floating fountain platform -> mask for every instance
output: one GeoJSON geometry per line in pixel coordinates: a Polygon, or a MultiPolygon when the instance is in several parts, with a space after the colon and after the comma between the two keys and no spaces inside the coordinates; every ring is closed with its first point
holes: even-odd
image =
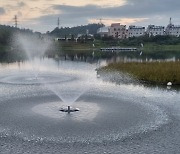
{"type": "Polygon", "coordinates": [[[71,109],[69,105],[68,108],[62,108],[58,111],[65,112],[67,112],[69,114],[72,112],[76,112],[80,110],[78,108],[72,109],[71,109]]]}

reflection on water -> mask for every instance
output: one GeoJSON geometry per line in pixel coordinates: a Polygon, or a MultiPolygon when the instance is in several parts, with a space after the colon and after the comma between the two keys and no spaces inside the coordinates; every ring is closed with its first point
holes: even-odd
{"type": "Polygon", "coordinates": [[[143,57],[145,58],[141,57],[135,57],[133,58],[126,56],[121,57],[123,56],[117,56],[110,59],[105,60],[108,62],[106,63],[124,62],[126,63],[127,62],[140,62],[138,63],[147,62],[160,62],[167,61],[165,62],[173,61],[171,62],[179,61],[179,59],[175,57],[169,58],[163,59],[165,58],[160,58],[154,59],[156,58],[143,57]]]}

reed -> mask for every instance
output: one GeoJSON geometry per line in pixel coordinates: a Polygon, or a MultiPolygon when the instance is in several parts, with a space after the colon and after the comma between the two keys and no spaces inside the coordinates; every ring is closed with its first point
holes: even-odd
{"type": "Polygon", "coordinates": [[[171,82],[174,84],[180,84],[180,62],[145,62],[141,63],[135,62],[131,62],[125,63],[122,62],[118,63],[112,63],[102,69],[109,70],[115,70],[130,74],[131,75],[137,79],[141,81],[156,83],[161,84],[167,84],[167,82],[171,82]]]}

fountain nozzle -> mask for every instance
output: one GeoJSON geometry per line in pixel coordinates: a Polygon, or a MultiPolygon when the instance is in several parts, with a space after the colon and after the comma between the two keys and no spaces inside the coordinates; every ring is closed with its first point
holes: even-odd
{"type": "Polygon", "coordinates": [[[68,106],[68,110],[67,111],[69,115],[71,111],[70,109],[70,106],[68,106]]]}
{"type": "Polygon", "coordinates": [[[67,112],[69,114],[72,112],[76,112],[80,110],[78,108],[72,109],[71,108],[69,105],[68,108],[62,108],[58,111],[65,112],[67,112]]]}

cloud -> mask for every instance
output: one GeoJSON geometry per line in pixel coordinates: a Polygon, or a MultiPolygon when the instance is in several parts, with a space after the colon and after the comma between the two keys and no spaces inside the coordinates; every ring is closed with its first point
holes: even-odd
{"type": "MultiPolygon", "coordinates": [[[[54,21],[59,17],[61,18],[61,21],[67,25],[76,25],[85,24],[89,22],[87,21],[93,21],[93,20],[102,18],[106,19],[106,18],[114,20],[123,18],[124,20],[121,21],[130,20],[131,20],[133,24],[142,24],[144,27],[143,23],[143,21],[145,25],[152,24],[160,24],[168,23],[169,17],[176,17],[175,19],[176,21],[179,13],[180,15],[179,5],[180,7],[180,1],[178,0],[150,0],[152,1],[146,0],[126,0],[126,1],[123,5],[114,7],[110,6],[102,7],[98,5],[73,6],[71,5],[56,5],[52,6],[53,9],[59,12],[59,14],[44,16],[45,17],[40,17],[39,20],[43,22],[48,22],[48,20],[52,20],[53,17],[54,21]],[[136,19],[138,20],[132,20],[134,19],[132,18],[136,19]]],[[[128,22],[124,22],[123,24],[125,23],[126,24],[128,22]]]]}
{"type": "Polygon", "coordinates": [[[57,5],[53,7],[55,10],[59,10],[60,11],[62,16],[67,17],[73,17],[71,18],[77,17],[75,18],[84,17],[110,17],[125,17],[129,18],[136,17],[144,17],[152,15],[156,15],[171,14],[174,12],[179,12],[180,1],[172,0],[150,0],[152,1],[146,0],[126,0],[126,2],[124,5],[115,7],[103,7],[95,5],[78,6],[62,5],[57,5]]]}
{"type": "Polygon", "coordinates": [[[5,13],[5,9],[1,7],[0,8],[0,15],[6,14],[5,13]]]}
{"type": "Polygon", "coordinates": [[[179,12],[180,1],[178,0],[126,0],[126,4],[122,7],[123,10],[121,11],[125,11],[127,8],[129,12],[134,13],[137,15],[146,15],[155,14],[153,15],[162,14],[168,14],[170,12],[174,12],[178,11],[179,12]]]}
{"type": "MultiPolygon", "coordinates": [[[[58,0],[54,0],[50,2],[46,0],[42,1],[43,0],[27,0],[25,4],[23,0],[19,0],[19,3],[13,3],[14,8],[6,7],[6,10],[11,10],[15,11],[10,15],[12,16],[16,13],[17,15],[17,8],[20,8],[20,14],[28,14],[28,25],[35,27],[37,24],[37,28],[42,28],[41,25],[45,28],[50,27],[55,28],[57,25],[57,20],[59,16],[61,26],[72,26],[83,25],[94,21],[98,22],[100,18],[102,18],[102,22],[107,24],[111,22],[120,22],[123,24],[132,24],[145,26],[149,24],[167,25],[170,17],[172,17],[175,24],[179,22],[179,18],[180,10],[179,8],[180,4],[180,0],[112,0],[94,0],[90,1],[77,0],[76,3],[72,3],[72,1],[68,0],[62,0],[60,3],[58,0]],[[23,13],[28,12],[30,13],[23,13]]],[[[0,7],[0,14],[5,13],[4,7],[0,7]]]]}

